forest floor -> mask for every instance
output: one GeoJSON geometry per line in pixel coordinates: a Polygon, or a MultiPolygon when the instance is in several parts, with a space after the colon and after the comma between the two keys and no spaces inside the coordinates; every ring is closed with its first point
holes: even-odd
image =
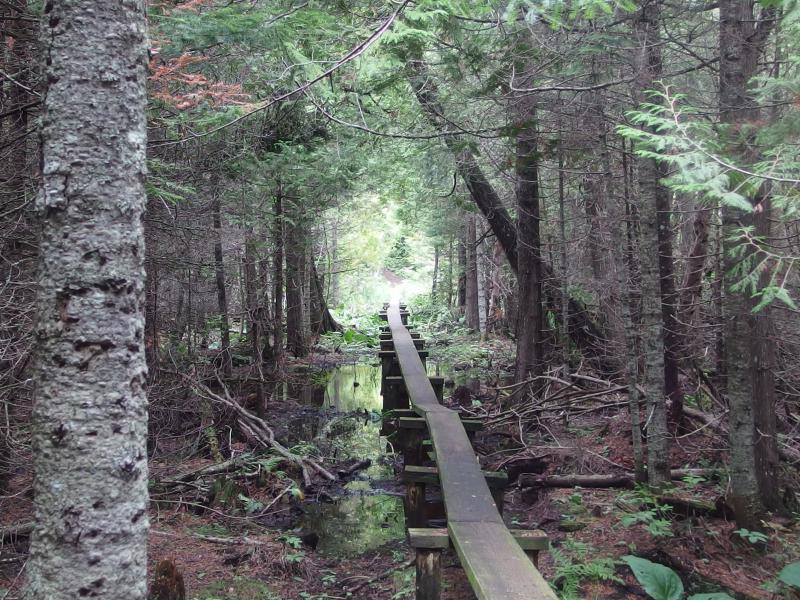
{"type": "MultiPolygon", "coordinates": [[[[631,554],[672,567],[681,577],[687,594],[724,591],[736,597],[762,599],[787,597],[774,578],[783,565],[800,557],[799,527],[786,519],[767,523],[767,537],[748,540],[747,532],[739,532],[713,505],[724,494],[724,442],[709,429],[690,425],[673,444],[672,467],[706,469],[677,481],[666,499],[638,489],[520,487],[519,482],[555,474],[611,474],[631,471],[632,463],[627,411],[618,407],[624,400],[617,390],[565,404],[565,408],[534,413],[517,410],[504,395],[504,368],[510,364],[512,346],[499,338],[484,343],[472,337],[454,336],[431,347],[431,361],[452,383],[447,394],[451,405],[488,422],[475,441],[485,469],[507,469],[512,483],[506,494],[505,520],[510,527],[544,529],[553,547],[540,557],[540,570],[547,580],[556,584],[561,598],[648,598],[620,557],[631,554]]],[[[301,492],[289,475],[272,463],[258,472],[240,474],[234,485],[200,493],[190,487],[178,494],[153,492],[149,545],[151,570],[160,560],[171,559],[183,574],[188,598],[196,600],[314,600],[348,598],[379,599],[413,598],[414,579],[413,554],[404,540],[400,488],[391,475],[399,466],[396,456],[385,453],[372,412],[348,400],[357,393],[370,393],[370,375],[357,370],[358,357],[326,352],[300,364],[301,379],[315,379],[314,389],[289,387],[283,395],[273,397],[265,417],[285,444],[316,444],[330,470],[341,471],[336,482],[316,485],[301,492]],[[342,362],[352,365],[353,378],[336,384],[336,403],[329,398],[333,386],[321,373],[342,362]],[[320,431],[343,430],[342,437],[320,435],[320,431]],[[326,397],[324,405],[307,397],[319,398],[321,386],[326,397]]],[[[24,538],[16,544],[7,541],[0,549],[0,598],[18,599],[26,550],[24,538]]],[[[30,475],[22,472],[13,479],[11,494],[0,500],[0,528],[31,520],[30,475]]],[[[474,597],[454,555],[444,555],[445,600],[468,599],[474,597]]],[[[215,463],[206,456],[189,462],[160,459],[151,462],[151,478],[159,482],[215,463]]],[[[244,443],[232,441],[222,448],[226,454],[245,453],[244,443]]]]}

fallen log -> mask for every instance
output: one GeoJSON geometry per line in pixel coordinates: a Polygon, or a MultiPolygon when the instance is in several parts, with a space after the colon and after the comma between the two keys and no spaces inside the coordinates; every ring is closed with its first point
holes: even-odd
{"type": "MultiPolygon", "coordinates": [[[[527,473],[521,474],[518,479],[518,488],[570,488],[574,487],[597,488],[633,488],[636,482],[634,473],[628,472],[597,475],[539,475],[527,473]]],[[[705,477],[715,474],[714,470],[708,469],[676,469],[671,471],[671,479],[681,479],[688,475],[705,477]]]]}

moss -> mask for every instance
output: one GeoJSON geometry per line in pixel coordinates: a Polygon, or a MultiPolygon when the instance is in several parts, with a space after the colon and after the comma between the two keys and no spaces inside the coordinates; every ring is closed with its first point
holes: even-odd
{"type": "Polygon", "coordinates": [[[282,600],[281,596],[271,590],[267,584],[259,579],[241,576],[237,576],[229,580],[221,580],[212,583],[202,590],[191,597],[191,600],[282,600]]]}

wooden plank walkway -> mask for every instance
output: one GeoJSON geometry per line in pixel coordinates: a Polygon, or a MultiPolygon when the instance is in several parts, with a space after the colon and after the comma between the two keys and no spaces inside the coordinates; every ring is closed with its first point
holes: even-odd
{"type": "MultiPolygon", "coordinates": [[[[504,523],[458,413],[440,405],[420,355],[418,339],[414,339],[405,324],[407,316],[396,301],[388,306],[386,316],[396,358],[413,411],[425,419],[431,439],[446,512],[448,540],[456,552],[478,600],[555,600],[556,596],[504,523]]],[[[438,590],[431,591],[430,582],[420,581],[420,573],[438,567],[438,557],[417,555],[417,598],[438,597],[438,590]]]]}

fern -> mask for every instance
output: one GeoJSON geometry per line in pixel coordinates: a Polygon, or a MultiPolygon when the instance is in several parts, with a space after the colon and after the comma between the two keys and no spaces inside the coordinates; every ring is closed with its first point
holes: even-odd
{"type": "Polygon", "coordinates": [[[571,555],[559,548],[551,547],[550,552],[556,566],[554,580],[554,585],[562,600],[580,600],[580,587],[586,581],[609,581],[619,583],[624,583],[615,573],[616,567],[619,563],[615,559],[608,557],[599,557],[587,561],[586,557],[594,551],[593,547],[583,542],[569,541],[565,543],[565,549],[571,550],[571,555]]]}

